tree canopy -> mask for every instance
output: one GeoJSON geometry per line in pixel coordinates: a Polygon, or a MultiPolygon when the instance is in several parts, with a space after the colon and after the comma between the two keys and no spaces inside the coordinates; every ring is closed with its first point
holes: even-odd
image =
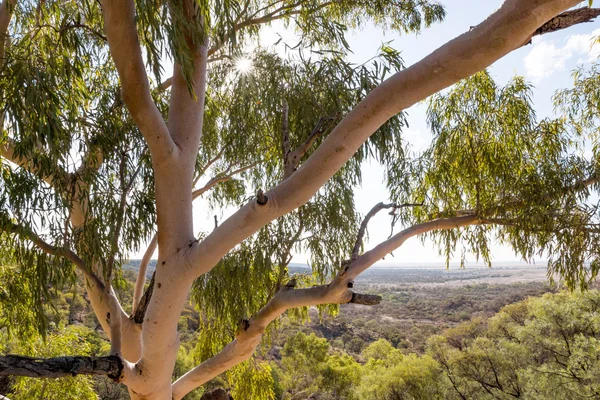
{"type": "MultiPolygon", "coordinates": [[[[528,5],[509,0],[488,20],[407,69],[398,50],[384,44],[368,62],[357,66],[347,61],[349,30],[371,23],[410,35],[444,19],[445,9],[434,1],[250,1],[86,1],[82,2],[5,0],[0,9],[0,94],[2,114],[0,201],[0,277],[4,290],[0,298],[0,321],[19,337],[47,329],[46,299],[81,278],[99,321],[111,342],[106,374],[117,369],[132,398],[178,399],[223,372],[239,384],[239,394],[258,394],[266,372],[260,364],[247,363],[272,322],[285,312],[300,318],[308,305],[335,312],[330,306],[350,302],[368,304],[379,302],[377,296],[353,293],[353,279],[411,236],[429,234],[449,256],[460,242],[489,262],[492,237],[509,244],[527,260],[540,251],[551,256],[550,273],[556,273],[570,286],[584,286],[598,274],[596,213],[591,194],[598,186],[596,162],[574,152],[596,127],[597,93],[592,88],[597,71],[576,75],[576,87],[556,97],[566,116],[539,122],[535,117],[528,84],[518,77],[500,89],[483,69],[533,37],[598,15],[588,7],[556,16],[579,2],[572,0],[547,0],[528,5]],[[197,350],[203,362],[172,384],[179,346],[177,325],[189,295],[202,315],[197,350]],[[430,149],[420,156],[406,151],[402,138],[407,107],[459,81],[449,92],[432,97],[427,118],[435,136],[430,149]],[[363,219],[355,210],[353,190],[362,181],[361,167],[369,160],[384,165],[393,204],[379,204],[363,219]],[[369,251],[361,248],[370,217],[385,208],[404,229],[369,251]],[[148,244],[130,306],[121,304],[116,293],[126,255],[148,244]],[[298,43],[286,45],[286,57],[259,42],[263,27],[279,20],[298,33],[298,43]],[[236,206],[239,210],[213,226],[193,227],[192,201],[203,195],[212,207],[236,206]],[[291,276],[288,267],[293,252],[309,252],[313,275],[291,276]],[[158,247],[158,266],[145,291],[148,262],[158,247]],[[252,69],[239,66],[250,58],[252,69]]],[[[335,368],[346,368],[347,360],[339,358],[335,368]]]]}

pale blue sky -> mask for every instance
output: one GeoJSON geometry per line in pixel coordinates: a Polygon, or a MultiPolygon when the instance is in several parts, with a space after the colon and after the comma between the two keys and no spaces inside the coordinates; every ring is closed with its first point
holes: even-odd
{"type": "MultiPolygon", "coordinates": [[[[537,115],[543,117],[553,115],[551,96],[558,89],[568,87],[571,83],[570,73],[580,64],[588,64],[597,58],[600,53],[600,46],[590,47],[592,37],[600,35],[600,22],[578,26],[533,40],[532,44],[515,51],[493,65],[490,69],[492,75],[500,85],[515,75],[525,76],[535,86],[534,93],[537,115]]],[[[349,58],[354,62],[361,63],[373,56],[381,43],[392,41],[391,45],[402,52],[402,56],[407,66],[413,64],[449,40],[461,34],[481,22],[502,4],[502,0],[441,0],[447,11],[446,21],[425,30],[419,35],[400,35],[370,26],[351,35],[349,42],[353,53],[349,58]]],[[[423,244],[414,237],[378,265],[389,265],[431,263],[442,263],[444,260],[430,242],[423,244]]],[[[377,202],[388,200],[382,171],[377,165],[369,165],[364,168],[364,184],[356,191],[358,210],[364,214],[377,202]]],[[[403,133],[415,150],[424,149],[431,139],[425,120],[425,104],[418,104],[408,110],[410,128],[403,133]]],[[[389,234],[389,217],[386,212],[373,219],[369,227],[369,239],[365,247],[369,248],[386,239],[389,234]]],[[[206,202],[198,201],[195,206],[195,228],[211,226],[214,212],[209,211],[206,202]]],[[[277,40],[279,35],[289,38],[294,36],[279,25],[265,32],[261,43],[264,47],[277,40]]],[[[495,245],[492,252],[495,261],[518,261],[510,249],[495,245]]],[[[294,257],[294,262],[303,262],[308,258],[300,253],[294,257]]],[[[220,221],[235,210],[225,210],[219,216],[220,221]]],[[[455,262],[459,260],[461,249],[457,249],[455,262]]],[[[132,258],[139,258],[142,254],[132,254],[132,258]]],[[[466,258],[474,264],[474,257],[466,258]]]]}

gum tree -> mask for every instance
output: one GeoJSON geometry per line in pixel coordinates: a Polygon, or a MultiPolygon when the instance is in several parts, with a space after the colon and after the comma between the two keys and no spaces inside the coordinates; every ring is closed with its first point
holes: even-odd
{"type": "Polygon", "coordinates": [[[12,328],[18,332],[28,325],[30,316],[43,329],[44,319],[40,304],[54,288],[80,275],[99,321],[111,341],[110,357],[75,357],[36,360],[15,356],[0,357],[0,374],[47,377],[81,374],[106,374],[127,386],[132,399],[176,399],[250,358],[270,324],[288,310],[317,305],[378,302],[378,297],[353,293],[352,282],[361,273],[412,236],[432,233],[449,252],[461,238],[486,257],[491,226],[500,226],[499,235],[527,257],[537,248],[561,256],[553,266],[574,282],[586,282],[596,272],[576,264],[593,256],[595,239],[592,213],[578,212],[596,181],[594,170],[565,157],[569,148],[561,121],[535,121],[524,84],[518,81],[499,93],[484,74],[458,87],[464,95],[434,101],[429,117],[436,141],[421,163],[407,162],[400,138],[404,109],[483,69],[536,36],[596,17],[596,9],[565,11],[579,3],[573,0],[506,1],[500,9],[480,24],[404,70],[398,53],[384,45],[374,63],[355,67],[344,61],[346,27],[372,22],[403,32],[415,32],[444,18],[443,7],[429,1],[206,1],[190,2],[131,1],[37,2],[5,0],[0,11],[3,127],[2,142],[2,194],[0,220],[3,260],[27,281],[30,295],[11,299],[34,309],[16,316],[26,322],[12,328]],[[173,383],[172,375],[179,346],[177,322],[190,293],[205,316],[201,338],[206,360],[173,383]],[[277,20],[293,25],[301,35],[299,47],[318,53],[311,59],[304,50],[291,61],[259,49],[253,53],[254,71],[241,70],[240,50],[257,39],[262,26],[277,20]],[[372,157],[386,165],[394,204],[378,204],[359,225],[352,199],[352,188],[360,179],[360,163],[372,157]],[[143,260],[130,313],[119,302],[112,287],[125,253],[151,242],[143,260]],[[360,254],[368,220],[381,209],[391,209],[407,227],[373,249],[360,254]],[[192,201],[205,194],[214,205],[243,204],[235,213],[198,234],[193,229],[192,201]],[[286,268],[293,248],[310,250],[318,284],[290,277],[286,268]],[[158,266],[147,290],[143,292],[148,261],[157,247],[158,266]],[[173,77],[160,82],[164,57],[173,61],[173,77]],[[517,179],[507,173],[512,161],[525,172],[517,179]],[[250,188],[256,192],[249,200],[245,194],[250,188]]]}

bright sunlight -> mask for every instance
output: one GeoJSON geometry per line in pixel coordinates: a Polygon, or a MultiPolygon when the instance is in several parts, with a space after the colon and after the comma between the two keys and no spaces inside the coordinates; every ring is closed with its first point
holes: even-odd
{"type": "Polygon", "coordinates": [[[236,59],[235,62],[235,70],[240,73],[243,74],[247,74],[251,72],[253,68],[253,63],[252,59],[246,56],[242,56],[242,57],[236,59]]]}

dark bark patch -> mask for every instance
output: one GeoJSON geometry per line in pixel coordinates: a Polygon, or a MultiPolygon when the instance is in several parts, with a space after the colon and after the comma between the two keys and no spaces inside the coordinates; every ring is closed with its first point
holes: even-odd
{"type": "Polygon", "coordinates": [[[258,190],[256,197],[258,205],[263,205],[267,204],[268,200],[268,196],[264,193],[262,189],[258,190]]]}

